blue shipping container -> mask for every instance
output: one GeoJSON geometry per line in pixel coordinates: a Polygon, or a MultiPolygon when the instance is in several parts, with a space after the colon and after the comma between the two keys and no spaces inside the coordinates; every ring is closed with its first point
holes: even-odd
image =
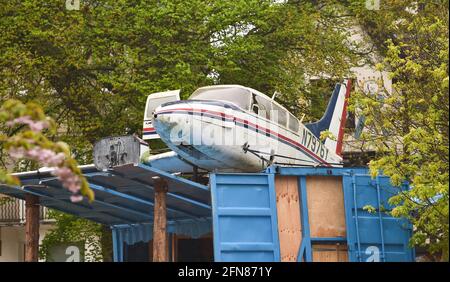
{"type": "Polygon", "coordinates": [[[393,208],[388,203],[388,199],[407,187],[393,187],[388,177],[382,176],[372,179],[368,173],[367,169],[271,167],[264,173],[213,173],[210,178],[214,239],[214,251],[215,261],[280,261],[280,243],[278,229],[278,218],[284,216],[291,216],[284,214],[277,215],[275,192],[275,176],[298,176],[299,209],[301,210],[301,242],[296,261],[313,261],[312,248],[313,242],[346,244],[348,251],[348,261],[376,262],[407,261],[414,261],[414,249],[409,248],[408,242],[412,231],[412,226],[405,219],[391,217],[387,212],[393,208]],[[308,212],[306,181],[306,176],[337,176],[342,178],[342,185],[344,201],[346,229],[346,238],[339,237],[333,238],[315,238],[310,236],[308,212]],[[371,206],[375,208],[375,212],[368,212],[364,206],[371,206]]]}

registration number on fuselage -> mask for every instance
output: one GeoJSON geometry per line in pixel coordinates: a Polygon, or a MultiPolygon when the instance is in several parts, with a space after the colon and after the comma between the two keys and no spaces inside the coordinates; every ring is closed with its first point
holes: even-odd
{"type": "Polygon", "coordinates": [[[303,128],[301,140],[301,144],[308,149],[321,158],[325,160],[326,160],[328,156],[329,150],[330,149],[326,148],[325,144],[322,142],[309,131],[305,128],[303,128]]]}

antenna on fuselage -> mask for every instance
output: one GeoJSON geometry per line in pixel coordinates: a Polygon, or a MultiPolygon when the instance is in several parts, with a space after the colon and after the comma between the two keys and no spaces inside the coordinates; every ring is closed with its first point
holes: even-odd
{"type": "Polygon", "coordinates": [[[303,120],[305,116],[305,114],[303,114],[300,120],[300,123],[303,123],[303,120]]]}
{"type": "Polygon", "coordinates": [[[271,99],[274,100],[277,94],[281,94],[277,91],[274,91],[274,92],[271,99]]]}

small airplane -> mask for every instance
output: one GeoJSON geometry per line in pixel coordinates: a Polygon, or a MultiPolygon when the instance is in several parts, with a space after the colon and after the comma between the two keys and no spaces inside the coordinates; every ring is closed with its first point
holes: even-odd
{"type": "Polygon", "coordinates": [[[342,152],[343,132],[346,120],[348,99],[350,94],[351,81],[347,80],[336,85],[323,117],[317,122],[304,124],[285,108],[271,98],[254,89],[238,85],[220,85],[203,87],[195,90],[187,100],[180,100],[179,90],[156,93],[148,96],[144,115],[143,140],[160,138],[171,151],[155,155],[147,153],[141,154],[141,159],[145,164],[167,172],[192,172],[194,168],[206,171],[239,172],[258,172],[273,164],[305,166],[339,167],[343,165],[342,152]],[[328,131],[334,137],[328,137],[324,142],[320,140],[321,131],[328,131]]]}

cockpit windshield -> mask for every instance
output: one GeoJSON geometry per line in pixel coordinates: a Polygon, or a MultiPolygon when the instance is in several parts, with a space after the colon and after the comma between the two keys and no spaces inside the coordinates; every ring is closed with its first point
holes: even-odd
{"type": "Polygon", "coordinates": [[[212,88],[200,89],[194,92],[189,99],[192,100],[215,100],[232,102],[241,108],[249,111],[250,105],[250,101],[251,95],[250,91],[243,88],[233,87],[229,87],[227,88],[212,88]]]}

